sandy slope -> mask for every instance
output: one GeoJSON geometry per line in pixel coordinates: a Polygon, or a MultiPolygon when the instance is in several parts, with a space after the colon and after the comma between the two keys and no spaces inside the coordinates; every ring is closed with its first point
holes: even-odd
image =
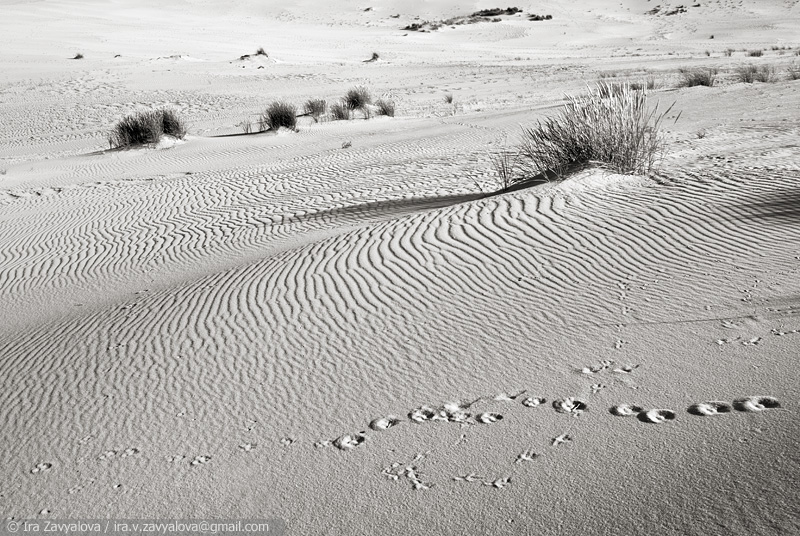
{"type": "Polygon", "coordinates": [[[799,83],[736,84],[731,70],[746,58],[722,56],[724,48],[768,48],[760,62],[785,67],[795,56],[769,46],[796,46],[797,2],[709,2],[678,16],[645,15],[649,2],[543,2],[525,11],[555,15],[549,25],[516,19],[419,34],[398,30],[414,18],[449,17],[493,5],[418,2],[368,6],[342,0],[335,5],[181,2],[165,11],[154,2],[74,3],[0,1],[5,17],[0,29],[12,37],[0,60],[0,379],[3,464],[0,468],[0,513],[5,517],[282,517],[293,534],[789,534],[800,531],[796,354],[800,345],[799,83]],[[593,170],[559,183],[498,195],[489,155],[515,141],[520,127],[553,112],[565,90],[574,93],[606,71],[640,79],[647,68],[666,85],[652,96],[683,111],[679,121],[668,121],[669,154],[655,177],[624,177],[593,170]],[[335,98],[357,82],[399,103],[397,118],[300,124],[300,132],[241,136],[237,124],[273,99],[335,98]],[[188,118],[192,134],[183,142],[158,148],[106,152],[105,133],[120,115],[145,104],[172,104],[188,118]],[[719,88],[674,89],[678,66],[717,65],[722,69],[719,88]],[[666,423],[617,414],[622,404],[675,412],[666,423]],[[746,396],[774,396],[782,407],[759,411],[746,396]],[[723,413],[701,417],[692,405],[721,400],[723,413]],[[271,58],[237,59],[263,45],[271,58]],[[363,64],[375,49],[382,60],[363,64]]]}

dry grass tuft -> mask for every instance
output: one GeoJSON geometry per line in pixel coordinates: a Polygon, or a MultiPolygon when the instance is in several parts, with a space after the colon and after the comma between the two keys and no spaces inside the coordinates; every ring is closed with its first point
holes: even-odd
{"type": "Polygon", "coordinates": [[[371,104],[372,100],[369,90],[362,86],[358,86],[347,91],[343,99],[343,102],[346,107],[351,110],[366,110],[367,105],[371,104]]]}
{"type": "Polygon", "coordinates": [[[549,177],[562,177],[572,169],[589,164],[598,164],[614,172],[626,174],[649,174],[663,153],[664,139],[659,129],[664,117],[671,111],[672,106],[662,113],[658,113],[658,106],[648,108],[646,91],[632,89],[627,83],[619,90],[610,91],[601,81],[585,95],[569,96],[561,114],[539,122],[536,127],[523,129],[524,138],[517,156],[507,156],[494,166],[501,168],[505,182],[518,182],[538,176],[549,177]]]}
{"type": "Polygon", "coordinates": [[[376,111],[377,115],[383,115],[391,117],[394,117],[395,113],[395,104],[390,100],[379,99],[375,104],[377,108],[376,111]]]}
{"type": "Polygon", "coordinates": [[[108,136],[109,145],[113,148],[128,147],[153,143],[157,143],[164,134],[179,139],[183,139],[187,131],[182,119],[173,109],[161,109],[136,112],[125,117],[116,124],[108,136]]]}
{"type": "Polygon", "coordinates": [[[718,70],[717,68],[699,68],[697,69],[680,69],[679,73],[681,77],[679,87],[686,87],[703,86],[712,87],[714,84],[718,70]]]}
{"type": "Polygon", "coordinates": [[[331,105],[329,109],[333,120],[349,120],[351,117],[351,112],[344,102],[339,102],[331,105]]]}
{"type": "Polygon", "coordinates": [[[267,108],[261,115],[258,122],[260,131],[272,130],[276,130],[282,127],[292,129],[296,129],[297,115],[297,110],[296,106],[285,101],[278,101],[270,104],[267,108]]]}
{"type": "Polygon", "coordinates": [[[767,83],[777,81],[776,71],[774,67],[766,65],[756,66],[751,64],[749,65],[744,65],[737,68],[736,75],[739,81],[745,83],[752,83],[756,81],[767,83]]]}
{"type": "Polygon", "coordinates": [[[323,99],[309,99],[304,105],[304,110],[305,114],[309,115],[313,118],[315,122],[318,122],[320,117],[324,115],[326,111],[327,107],[327,102],[323,99]]]}

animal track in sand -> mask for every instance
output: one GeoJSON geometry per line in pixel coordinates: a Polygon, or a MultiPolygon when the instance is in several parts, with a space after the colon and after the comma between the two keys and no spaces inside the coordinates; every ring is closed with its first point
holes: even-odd
{"type": "Polygon", "coordinates": [[[574,439],[568,434],[562,434],[552,439],[551,446],[553,447],[557,447],[568,442],[572,441],[574,439]]]}
{"type": "Polygon", "coordinates": [[[529,407],[537,407],[545,403],[546,403],[546,399],[541,397],[529,397],[522,400],[522,405],[529,407]]]}
{"type": "Polygon", "coordinates": [[[499,478],[493,481],[483,481],[482,484],[486,486],[491,486],[496,488],[501,489],[505,487],[511,483],[511,477],[502,477],[504,478],[499,478]]]}
{"type": "Polygon", "coordinates": [[[524,390],[514,395],[510,395],[505,393],[500,393],[494,396],[493,399],[495,401],[514,401],[526,392],[524,390]]]}
{"type": "Polygon", "coordinates": [[[194,466],[206,464],[210,462],[212,458],[208,455],[198,455],[190,462],[190,466],[194,466]]]}
{"type": "Polygon", "coordinates": [[[362,444],[366,441],[366,436],[363,432],[358,434],[348,435],[344,435],[334,440],[332,444],[337,448],[344,451],[352,450],[354,448],[362,444]]]}
{"type": "Polygon", "coordinates": [[[480,414],[476,416],[476,421],[483,424],[488,424],[493,423],[499,421],[503,419],[503,415],[497,413],[491,412],[486,412],[480,414]]]}
{"type": "Polygon", "coordinates": [[[103,461],[113,458],[117,457],[122,458],[130,457],[139,454],[140,450],[137,448],[130,447],[121,452],[114,450],[110,450],[103,452],[99,457],[98,455],[98,460],[103,461]]]}
{"type": "Polygon", "coordinates": [[[599,365],[589,367],[585,367],[581,369],[581,373],[589,375],[598,373],[609,368],[613,364],[613,360],[602,360],[599,365]]]}
{"type": "Polygon", "coordinates": [[[636,405],[628,404],[620,404],[610,408],[610,411],[613,415],[626,417],[636,415],[644,411],[644,408],[636,405]]]}
{"type": "Polygon", "coordinates": [[[43,462],[39,463],[34,467],[30,470],[30,473],[35,474],[48,471],[53,467],[53,464],[48,462],[43,462]]]}
{"type": "Polygon", "coordinates": [[[514,463],[517,464],[529,461],[535,460],[539,455],[532,449],[527,449],[518,455],[514,463]]]}
{"type": "Polygon", "coordinates": [[[652,410],[642,411],[638,413],[637,417],[640,421],[648,423],[658,424],[673,420],[677,417],[675,411],[664,409],[650,409],[652,410]]]}
{"type": "Polygon", "coordinates": [[[424,481],[416,463],[421,461],[430,453],[419,453],[408,463],[395,462],[381,471],[382,474],[391,480],[397,481],[404,478],[411,482],[413,490],[426,490],[431,488],[434,484],[424,481]]]}
{"type": "Polygon", "coordinates": [[[690,414],[698,416],[710,416],[732,412],[732,406],[726,402],[716,401],[709,401],[707,402],[699,403],[691,405],[687,410],[690,414]]]}
{"type": "Polygon", "coordinates": [[[733,407],[738,411],[745,412],[758,412],[770,409],[781,408],[780,402],[776,398],[769,396],[750,396],[736,399],[733,403],[733,407]]]}
{"type": "Polygon", "coordinates": [[[255,443],[246,443],[239,445],[239,449],[245,452],[250,452],[256,448],[257,444],[255,443]]]}
{"type": "Polygon", "coordinates": [[[387,417],[379,418],[375,419],[368,424],[370,428],[376,431],[383,431],[400,424],[401,421],[397,418],[393,416],[389,416],[387,417]]]}
{"type": "Polygon", "coordinates": [[[422,406],[411,411],[408,415],[409,419],[417,423],[421,423],[429,421],[437,421],[454,422],[464,424],[468,423],[471,415],[463,410],[472,404],[463,405],[454,402],[448,403],[439,408],[434,408],[427,406],[422,406]]]}
{"type": "Polygon", "coordinates": [[[560,413],[573,414],[571,415],[578,416],[588,407],[585,403],[572,397],[567,397],[569,398],[555,400],[552,405],[555,410],[560,413]]]}

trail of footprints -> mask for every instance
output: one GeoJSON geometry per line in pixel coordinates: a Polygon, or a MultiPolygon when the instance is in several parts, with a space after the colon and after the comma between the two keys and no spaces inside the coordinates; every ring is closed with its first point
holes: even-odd
{"type": "MultiPolygon", "coordinates": [[[[495,411],[474,411],[474,407],[482,402],[503,402],[517,404],[532,409],[547,407],[568,417],[579,418],[589,410],[589,403],[574,397],[564,397],[549,401],[546,397],[528,395],[524,390],[514,394],[502,393],[491,396],[484,396],[468,402],[449,402],[439,406],[422,405],[409,411],[405,418],[391,415],[374,419],[367,425],[370,431],[382,433],[408,422],[420,425],[439,422],[456,424],[463,428],[471,426],[489,426],[503,420],[503,414],[495,411]]],[[[714,400],[692,404],[686,411],[691,415],[704,418],[715,417],[735,412],[758,413],[781,407],[780,401],[771,396],[746,396],[729,402],[714,400]]],[[[435,486],[425,475],[420,466],[430,452],[417,454],[411,461],[396,461],[383,468],[381,475],[390,480],[407,483],[414,490],[428,490],[435,486]]],[[[635,418],[643,423],[654,424],[668,423],[677,419],[677,412],[671,409],[651,408],[631,403],[620,403],[609,408],[609,412],[616,417],[635,418]]],[[[334,447],[341,451],[350,451],[366,443],[368,438],[367,430],[342,435],[332,440],[322,439],[313,444],[315,448],[334,447]]],[[[452,477],[452,481],[464,484],[474,484],[501,489],[513,484],[511,475],[485,476],[470,473],[452,477]]],[[[614,361],[602,361],[597,365],[580,369],[581,374],[594,375],[610,369],[615,373],[628,375],[640,365],[627,365],[614,368],[614,361]]],[[[193,468],[211,463],[213,457],[204,453],[192,457],[184,455],[168,456],[167,461],[172,464],[187,464],[193,468]]],[[[96,459],[102,463],[139,455],[141,451],[136,447],[103,451],[96,459]]],[[[543,455],[531,446],[518,454],[509,463],[512,468],[535,461],[543,455]]],[[[548,440],[551,449],[564,449],[576,438],[568,431],[548,440]]],[[[28,471],[34,476],[52,471],[54,464],[43,460],[28,471]]],[[[258,443],[248,442],[237,446],[242,453],[249,453],[257,448],[258,443]]],[[[95,481],[91,480],[68,489],[69,494],[77,493],[95,481]]],[[[280,441],[284,447],[289,447],[298,440],[285,436],[280,441]]],[[[596,383],[589,387],[593,395],[606,386],[596,383]]],[[[87,436],[77,441],[82,445],[91,441],[93,437],[87,436]]],[[[462,435],[456,446],[466,441],[466,433],[462,435]]]]}

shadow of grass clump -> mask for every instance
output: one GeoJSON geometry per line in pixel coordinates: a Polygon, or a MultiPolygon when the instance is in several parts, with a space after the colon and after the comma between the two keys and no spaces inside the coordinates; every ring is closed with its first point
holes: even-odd
{"type": "Polygon", "coordinates": [[[588,165],[598,165],[611,171],[623,174],[650,174],[663,154],[665,141],[659,129],[664,117],[671,111],[672,106],[659,114],[658,106],[648,107],[646,91],[633,89],[628,83],[612,87],[602,81],[583,96],[567,96],[567,102],[559,115],[540,121],[535,127],[523,129],[523,140],[516,152],[507,152],[493,157],[493,164],[506,190],[519,183],[563,177],[570,172],[588,165]]]}
{"type": "Polygon", "coordinates": [[[187,132],[185,125],[177,112],[171,109],[161,109],[136,112],[125,117],[116,124],[109,135],[108,140],[111,148],[117,148],[156,143],[165,135],[178,139],[183,139],[187,132]]]}

